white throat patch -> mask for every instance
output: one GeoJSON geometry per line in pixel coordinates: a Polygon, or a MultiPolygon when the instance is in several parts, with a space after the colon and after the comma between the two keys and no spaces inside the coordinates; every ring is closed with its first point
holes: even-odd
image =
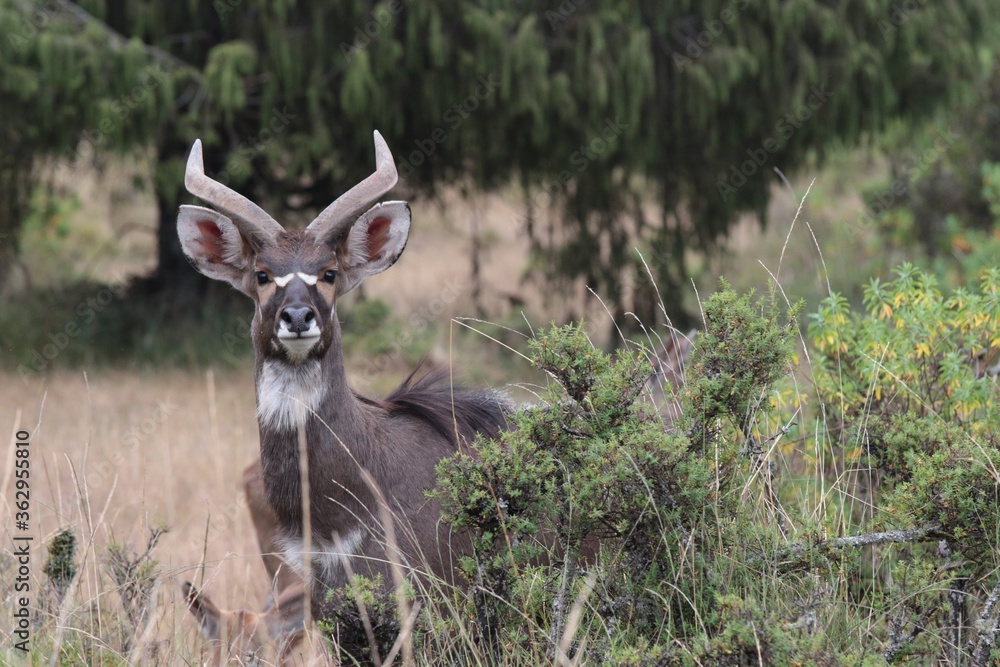
{"type": "Polygon", "coordinates": [[[286,364],[268,361],[264,363],[257,387],[257,414],[260,425],[279,431],[293,431],[305,425],[307,417],[318,408],[325,393],[321,377],[321,368],[318,361],[308,362],[291,366],[286,364]]]}

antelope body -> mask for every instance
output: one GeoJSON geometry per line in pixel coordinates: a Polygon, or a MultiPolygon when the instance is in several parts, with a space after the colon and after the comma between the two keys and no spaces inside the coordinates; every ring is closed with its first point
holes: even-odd
{"type": "Polygon", "coordinates": [[[194,142],[184,179],[187,190],[217,208],[181,206],[177,226],[184,252],[197,270],[209,277],[227,282],[255,301],[252,330],[263,491],[277,521],[273,542],[301,575],[311,568],[313,613],[320,617],[326,591],[347,583],[346,568],[391,584],[390,559],[400,560],[409,572],[454,582],[456,555],[470,552],[469,540],[441,525],[439,504],[424,497],[435,484],[435,464],[478,433],[495,436],[504,423],[504,406],[493,393],[469,393],[454,389],[439,374],[405,381],[384,400],[371,400],[355,394],[347,384],[336,302],[365,278],[389,268],[403,252],[409,231],[410,211],[405,202],[374,203],[396,183],[396,170],[385,140],[375,131],[376,172],[336,200],[304,230],[286,230],[254,203],[204,174],[200,141],[194,142]],[[300,437],[304,438],[308,473],[311,544],[304,544],[302,483],[299,455],[300,437]],[[379,510],[381,502],[391,510],[396,541],[390,554],[379,510]]]}

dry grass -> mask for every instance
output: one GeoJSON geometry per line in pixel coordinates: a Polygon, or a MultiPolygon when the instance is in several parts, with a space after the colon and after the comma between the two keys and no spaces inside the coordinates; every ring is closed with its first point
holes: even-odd
{"type": "MultiPolygon", "coordinates": [[[[103,567],[108,542],[128,542],[140,553],[146,544],[148,526],[164,523],[171,529],[154,552],[163,570],[153,638],[175,638],[194,646],[194,630],[178,590],[182,581],[195,581],[227,605],[261,608],[266,594],[265,575],[239,483],[243,467],[258,454],[252,378],[248,372],[220,376],[165,372],[152,377],[113,373],[86,377],[81,373],[62,373],[28,384],[10,375],[0,380],[3,431],[12,435],[19,427],[31,431],[32,498],[31,531],[36,540],[30,557],[34,592],[40,591],[45,544],[59,529],[72,526],[79,540],[83,559],[76,597],[81,608],[113,595],[114,585],[103,567]]],[[[11,527],[10,492],[4,494],[3,525],[11,527]]],[[[11,467],[13,442],[4,450],[5,470],[11,467]]],[[[6,636],[9,611],[4,613],[3,629],[5,650],[11,645],[6,636]]]]}
{"type": "MultiPolygon", "coordinates": [[[[103,567],[108,542],[128,542],[141,552],[151,525],[166,524],[170,529],[154,552],[164,572],[157,595],[157,610],[146,644],[169,639],[178,659],[197,660],[195,626],[184,606],[179,584],[190,580],[228,608],[262,608],[266,594],[265,576],[240,485],[243,468],[258,455],[253,379],[249,368],[223,374],[164,371],[151,374],[61,372],[24,382],[16,375],[0,376],[0,432],[9,434],[2,453],[5,471],[11,468],[14,432],[22,427],[32,433],[32,592],[40,591],[45,543],[62,528],[72,527],[80,541],[83,562],[72,614],[82,614],[84,606],[113,599],[115,586],[103,567]]],[[[446,324],[449,317],[473,314],[476,307],[470,255],[474,225],[482,225],[484,245],[479,302],[495,320],[517,313],[509,297],[521,298],[536,322],[559,321],[569,312],[603,322],[606,317],[599,302],[582,291],[547,295],[522,281],[528,246],[519,220],[520,204],[513,195],[481,195],[464,202],[449,191],[441,203],[413,201],[415,220],[411,240],[399,266],[364,285],[366,296],[384,299],[404,321],[417,315],[446,324]]],[[[128,250],[109,258],[97,253],[69,273],[116,283],[121,274],[150,268],[153,214],[147,202],[115,203],[114,196],[86,183],[82,192],[94,192],[78,214],[94,248],[109,248],[122,231],[105,220],[136,220],[128,250]]],[[[770,217],[775,223],[762,235],[749,221],[734,230],[731,254],[706,266],[700,285],[714,288],[716,275],[738,273],[737,286],[764,283],[767,275],[755,259],[782,251],[795,198],[778,193],[770,217]]],[[[797,261],[785,257],[784,284],[823,282],[811,238],[798,237],[791,245],[797,261]]],[[[406,371],[397,364],[382,370],[373,384],[368,373],[356,372],[352,384],[365,392],[385,390],[406,371]]],[[[8,656],[10,607],[2,609],[0,663],[8,656]]],[[[2,524],[10,530],[12,493],[7,485],[2,496],[2,524]]],[[[835,229],[836,221],[824,215],[814,222],[824,245],[823,230],[835,229]]],[[[439,336],[434,356],[447,360],[452,353],[445,338],[439,336]]],[[[827,264],[857,262],[856,254],[833,254],[827,264]]],[[[469,368],[482,362],[468,355],[457,355],[456,366],[469,368]]],[[[764,262],[771,269],[778,263],[773,258],[764,262]]],[[[4,590],[5,604],[10,604],[10,590],[4,590]]]]}
{"type": "MultiPolygon", "coordinates": [[[[7,435],[2,454],[6,471],[13,467],[15,433],[21,429],[31,432],[31,593],[33,598],[45,589],[46,546],[60,530],[70,527],[78,539],[76,562],[81,573],[62,609],[50,608],[39,617],[32,639],[48,641],[61,634],[67,643],[78,633],[93,632],[88,622],[91,608],[98,609],[99,623],[110,628],[127,617],[108,563],[108,545],[126,543],[134,554],[145,550],[150,529],[163,525],[169,529],[152,553],[161,570],[153,611],[131,638],[132,647],[109,646],[105,655],[114,663],[140,661],[152,651],[169,657],[148,664],[175,664],[188,659],[200,664],[208,655],[181,593],[181,584],[189,580],[224,607],[263,610],[269,593],[241,483],[243,469],[259,455],[252,371],[246,371],[196,373],[173,371],[139,374],[115,371],[92,373],[64,371],[26,381],[15,375],[0,375],[0,426],[7,435]]],[[[0,665],[13,654],[9,622],[13,612],[12,577],[0,566],[2,593],[0,665]]],[[[3,487],[0,521],[13,534],[13,489],[3,487]]],[[[390,386],[397,364],[375,379],[376,386],[390,386]]],[[[364,384],[365,371],[354,370],[349,380],[353,386],[364,384]]],[[[11,540],[6,540],[4,557],[10,554],[11,540]]],[[[45,655],[48,649],[36,641],[34,645],[45,655]]]]}

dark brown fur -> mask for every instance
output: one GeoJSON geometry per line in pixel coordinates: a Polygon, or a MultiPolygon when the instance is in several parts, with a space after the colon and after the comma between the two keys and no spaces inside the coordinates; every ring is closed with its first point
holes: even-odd
{"type": "Polygon", "coordinates": [[[472,443],[478,433],[488,439],[497,438],[504,424],[509,407],[495,392],[470,392],[461,387],[454,387],[448,383],[449,375],[446,370],[436,370],[418,378],[419,366],[381,403],[389,414],[404,414],[426,421],[443,437],[452,441],[455,447],[472,443]]]}
{"type": "MultiPolygon", "coordinates": [[[[470,543],[465,535],[454,535],[440,521],[440,505],[424,496],[434,485],[434,464],[459,449],[471,445],[477,434],[495,438],[505,425],[506,404],[494,393],[466,391],[449,385],[446,373],[438,371],[416,378],[416,371],[385,399],[377,401],[352,394],[358,408],[358,421],[370,425],[342,443],[331,437],[327,424],[343,423],[343,414],[324,419],[322,415],[307,424],[311,496],[312,534],[328,541],[345,540],[350,532],[361,527],[365,536],[359,554],[350,558],[352,570],[374,577],[381,575],[384,583],[390,582],[385,532],[378,509],[379,501],[369,482],[374,480],[394,517],[395,538],[404,567],[419,576],[431,575],[454,583],[453,565],[457,555],[470,553],[470,543]],[[319,455],[319,443],[328,443],[319,455]],[[361,468],[371,476],[367,480],[361,468]]],[[[296,435],[262,432],[262,459],[265,488],[286,538],[301,538],[302,514],[296,435]]],[[[324,573],[314,573],[317,596],[345,582],[346,572],[340,571],[331,579],[324,573]]]]}
{"type": "Polygon", "coordinates": [[[425,496],[435,483],[435,465],[480,434],[495,436],[505,423],[502,404],[495,395],[453,390],[437,372],[416,380],[412,375],[384,401],[360,399],[348,386],[335,301],[366,279],[390,267],[402,254],[409,233],[411,213],[405,202],[374,203],[393,187],[397,176],[388,147],[376,131],[376,172],[328,207],[304,230],[286,230],[246,198],[205,176],[200,143],[195,141],[185,175],[185,186],[223,212],[183,205],[178,218],[179,235],[186,255],[203,275],[227,282],[248,295],[256,305],[252,324],[263,491],[278,523],[269,541],[284,551],[285,558],[312,571],[313,607],[323,600],[328,589],[344,585],[348,568],[392,584],[390,561],[401,562],[408,573],[455,580],[455,553],[470,553],[469,540],[442,525],[439,503],[425,496]],[[299,461],[301,441],[307,454],[311,543],[304,544],[303,486],[299,461]],[[392,524],[384,525],[387,510],[392,524]]]}

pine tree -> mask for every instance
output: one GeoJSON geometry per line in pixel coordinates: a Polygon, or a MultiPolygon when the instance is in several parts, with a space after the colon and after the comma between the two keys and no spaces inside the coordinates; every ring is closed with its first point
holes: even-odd
{"type": "Polygon", "coordinates": [[[3,39],[0,63],[0,253],[12,254],[33,179],[44,161],[73,155],[91,145],[100,152],[153,147],[160,228],[159,285],[169,288],[188,272],[173,230],[176,207],[186,196],[181,185],[184,158],[195,136],[206,142],[207,169],[292,223],[305,219],[371,170],[371,129],[379,128],[393,148],[404,185],[423,192],[462,178],[483,189],[520,182],[528,198],[527,212],[510,224],[524,224],[548,278],[581,278],[617,303],[629,271],[636,271],[632,248],[642,246],[663,294],[684,284],[686,250],[714,251],[741,211],[764,212],[777,166],[786,174],[835,143],[859,141],[896,117],[926,115],[974,79],[978,70],[977,49],[996,19],[988,4],[970,0],[942,3],[900,3],[893,0],[731,0],[681,1],[563,0],[549,4],[515,0],[348,0],[332,3],[291,0],[215,0],[211,3],[158,0],[0,1],[1,24],[15,26],[3,39]]]}

